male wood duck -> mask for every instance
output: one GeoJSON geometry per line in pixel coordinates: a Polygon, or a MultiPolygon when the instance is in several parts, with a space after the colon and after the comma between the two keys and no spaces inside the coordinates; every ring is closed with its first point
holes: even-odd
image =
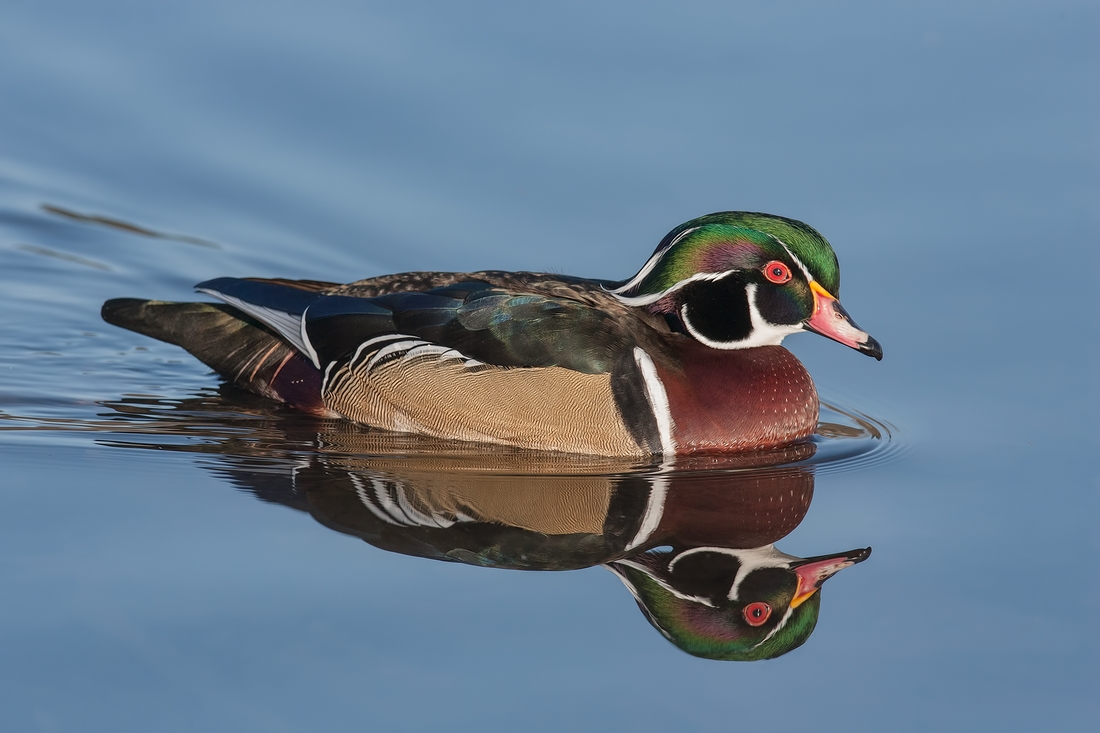
{"type": "Polygon", "coordinates": [[[833,249],[817,231],[798,221],[761,213],[723,212],[694,219],[671,230],[636,276],[617,282],[538,273],[489,271],[470,273],[415,272],[376,277],[344,285],[313,281],[218,278],[195,286],[225,304],[181,303],[118,299],[103,304],[104,320],[183,347],[235,385],[320,416],[345,418],[387,430],[561,452],[618,456],[677,455],[762,449],[792,444],[814,433],[818,415],[818,394],[804,366],[779,344],[786,335],[808,329],[881,360],[880,344],[856,326],[839,303],[839,268],[833,249]]]}

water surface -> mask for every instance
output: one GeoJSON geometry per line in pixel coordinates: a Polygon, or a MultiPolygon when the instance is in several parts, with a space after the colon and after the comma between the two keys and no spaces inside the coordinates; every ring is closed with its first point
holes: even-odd
{"type": "MultiPolygon", "coordinates": [[[[1097,431],[1098,311],[1087,274],[1097,269],[1097,10],[1090,4],[782,5],[563,5],[535,12],[505,4],[458,10],[444,4],[193,4],[173,10],[122,1],[81,6],[43,2],[0,10],[0,577],[3,581],[0,705],[12,730],[432,730],[607,728],[725,730],[799,720],[820,730],[1094,730],[1098,721],[1097,431]],[[183,351],[103,324],[98,306],[109,297],[193,298],[192,284],[218,275],[350,279],[407,270],[529,269],[617,279],[634,272],[667,230],[691,217],[722,209],[764,210],[805,220],[823,232],[841,256],[845,307],[886,349],[881,364],[809,334],[787,339],[829,403],[817,438],[779,466],[600,464],[461,450],[309,419],[226,387],[183,351]],[[716,483],[764,499],[787,492],[790,511],[735,511],[720,531],[740,545],[769,542],[799,558],[873,546],[872,555],[824,584],[817,627],[803,645],[769,662],[699,660],[662,638],[612,572],[640,531],[589,519],[581,543],[538,552],[576,569],[535,573],[475,566],[507,561],[499,537],[426,534],[422,491],[442,507],[473,485],[580,494],[603,513],[644,522],[651,497],[713,499],[716,483]],[[387,529],[411,522],[417,509],[418,535],[387,529]]],[[[512,549],[544,530],[513,515],[512,549]]],[[[717,529],[691,525],[701,546],[715,546],[717,529]]]]}

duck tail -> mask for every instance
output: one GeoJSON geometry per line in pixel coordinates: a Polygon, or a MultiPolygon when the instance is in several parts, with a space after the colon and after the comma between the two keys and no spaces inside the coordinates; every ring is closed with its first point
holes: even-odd
{"type": "Polygon", "coordinates": [[[296,408],[324,417],[336,416],[323,403],[321,397],[322,374],[308,358],[263,324],[228,305],[217,303],[188,303],[121,298],[105,301],[100,314],[106,322],[183,348],[235,386],[284,402],[296,408]]]}

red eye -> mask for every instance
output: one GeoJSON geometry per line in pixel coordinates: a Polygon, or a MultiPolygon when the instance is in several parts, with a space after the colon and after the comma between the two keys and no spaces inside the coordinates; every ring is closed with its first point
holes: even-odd
{"type": "Polygon", "coordinates": [[[763,272],[766,278],[771,282],[777,284],[782,284],[788,282],[792,276],[789,268],[785,263],[778,261],[771,261],[763,268],[763,272]]]}
{"type": "Polygon", "coordinates": [[[759,626],[766,622],[770,615],[772,609],[767,603],[761,602],[755,602],[747,605],[743,610],[743,616],[746,622],[751,626],[759,626]]]}

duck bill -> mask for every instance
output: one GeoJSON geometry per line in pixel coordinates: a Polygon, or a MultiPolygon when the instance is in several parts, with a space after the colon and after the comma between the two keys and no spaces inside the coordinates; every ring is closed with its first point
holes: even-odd
{"type": "Polygon", "coordinates": [[[796,574],[798,579],[798,585],[795,595],[790,604],[790,608],[796,608],[816,593],[825,581],[841,570],[863,561],[870,555],[872,549],[868,547],[830,555],[809,558],[794,564],[791,568],[796,574]]]}
{"type": "Polygon", "coordinates": [[[814,313],[805,324],[805,328],[880,360],[883,355],[882,348],[876,340],[856,325],[837,299],[816,282],[812,280],[810,287],[814,296],[814,313]]]}

